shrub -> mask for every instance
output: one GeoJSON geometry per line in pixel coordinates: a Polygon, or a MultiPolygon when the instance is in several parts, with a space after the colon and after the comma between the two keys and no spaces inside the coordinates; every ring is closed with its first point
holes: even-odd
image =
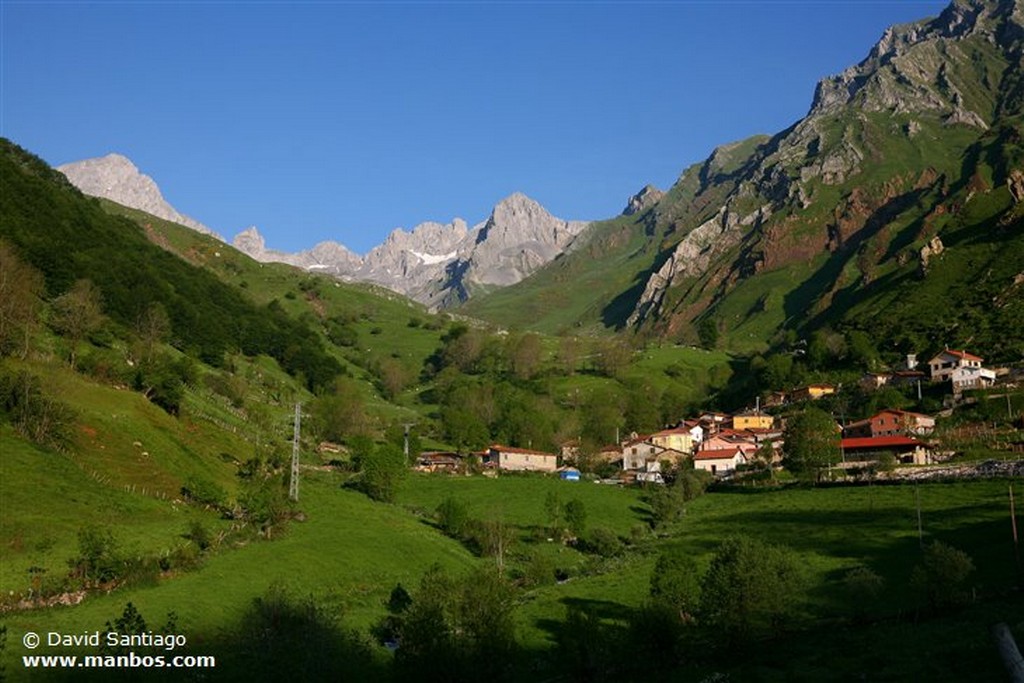
{"type": "Polygon", "coordinates": [[[467,531],[469,519],[469,512],[467,506],[461,501],[450,496],[444,499],[436,511],[439,526],[444,533],[453,538],[462,539],[467,531]]]}
{"type": "Polygon", "coordinates": [[[118,550],[118,544],[110,530],[96,527],[88,527],[80,530],[78,534],[79,556],[68,561],[72,571],[72,576],[88,581],[93,581],[104,583],[113,580],[119,576],[123,568],[123,563],[118,550]]]}
{"type": "Polygon", "coordinates": [[[197,476],[193,475],[186,480],[181,489],[182,495],[188,500],[203,505],[207,505],[219,509],[223,508],[227,497],[223,488],[214,482],[197,476]]]}
{"type": "Polygon", "coordinates": [[[59,449],[68,448],[72,443],[72,428],[77,415],[69,406],[45,391],[39,378],[26,371],[8,371],[0,366],[0,415],[5,415],[17,432],[34,443],[59,449]]]}
{"type": "Polygon", "coordinates": [[[911,578],[911,585],[932,609],[942,609],[964,604],[968,599],[968,591],[966,585],[967,578],[974,570],[973,561],[965,552],[948,545],[935,541],[924,548],[922,560],[913,570],[911,578]]]}
{"type": "Polygon", "coordinates": [[[877,600],[884,586],[884,579],[868,567],[859,566],[848,571],[844,577],[843,582],[847,593],[855,612],[859,615],[865,613],[870,605],[877,600]]]}
{"type": "Polygon", "coordinates": [[[748,635],[761,633],[777,629],[792,609],[801,588],[799,565],[792,551],[745,537],[733,537],[724,541],[719,547],[701,583],[700,613],[708,625],[721,629],[735,642],[748,635]]]}
{"type": "Polygon", "coordinates": [[[583,541],[583,548],[588,551],[603,557],[614,557],[621,553],[623,545],[618,536],[612,531],[605,527],[595,527],[588,533],[583,541]]]}
{"type": "Polygon", "coordinates": [[[201,521],[197,520],[193,520],[185,537],[192,541],[202,551],[206,550],[212,545],[213,538],[211,533],[201,521]]]}

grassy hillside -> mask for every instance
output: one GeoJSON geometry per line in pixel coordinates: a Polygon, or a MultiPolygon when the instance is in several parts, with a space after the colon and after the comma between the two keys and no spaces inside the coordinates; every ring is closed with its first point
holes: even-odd
{"type": "Polygon", "coordinates": [[[747,139],[718,147],[705,163],[689,166],[655,207],[631,216],[622,216],[592,225],[568,252],[518,284],[472,298],[459,310],[500,325],[555,334],[569,333],[602,334],[623,329],[652,272],[656,272],[667,258],[667,253],[680,239],[685,225],[705,221],[717,211],[719,201],[734,183],[736,174],[754,151],[767,140],[767,136],[754,136],[747,139]]]}
{"type": "MultiPolygon", "coordinates": [[[[190,642],[189,653],[225,652],[239,621],[250,602],[276,584],[299,596],[309,595],[343,617],[346,625],[363,630],[384,616],[388,593],[397,582],[414,589],[424,571],[436,561],[457,575],[494,560],[476,557],[428,523],[431,511],[447,496],[464,500],[481,518],[499,514],[518,534],[510,571],[541,551],[550,551],[554,564],[572,568],[570,581],[520,590],[515,611],[518,637],[526,652],[512,679],[533,681],[541,670],[545,676],[578,675],[573,657],[560,648],[569,607],[593,615],[601,630],[589,632],[593,647],[606,648],[596,661],[627,656],[628,624],[646,599],[654,563],[661,552],[678,552],[691,557],[702,572],[722,538],[739,533],[784,545],[797,554],[806,591],[798,599],[798,614],[785,633],[763,646],[755,642],[717,662],[714,645],[685,659],[688,663],[674,670],[672,680],[701,680],[715,670],[747,680],[833,680],[868,666],[884,681],[923,677],[952,681],[969,673],[998,676],[999,664],[985,645],[986,619],[1008,619],[1016,600],[988,602],[1015,581],[1012,542],[1006,530],[1006,484],[998,482],[710,493],[689,504],[684,521],[659,537],[634,531],[646,527],[647,509],[634,492],[586,483],[574,484],[539,477],[465,478],[418,476],[406,482],[397,505],[382,505],[341,487],[337,475],[309,473],[304,487],[303,508],[307,516],[276,541],[252,544],[207,559],[196,572],[88,599],[76,608],[7,614],[3,621],[15,636],[27,630],[81,632],[101,627],[131,601],[151,623],[160,623],[171,610],[190,642]],[[970,581],[982,601],[951,616],[926,612],[913,617],[921,602],[910,586],[910,574],[920,555],[916,509],[920,505],[925,541],[940,540],[968,552],[977,567],[970,581]],[[545,501],[550,493],[585,503],[590,527],[606,526],[633,543],[618,557],[588,556],[536,533],[545,526],[545,501]],[[843,581],[847,570],[867,565],[882,578],[882,590],[869,603],[859,603],[843,581]],[[846,647],[883,632],[899,639],[899,646],[846,647]],[[955,626],[966,632],[936,650],[929,642],[955,626]],[[817,637],[825,624],[842,639],[817,637]],[[862,627],[853,616],[866,613],[873,621],[862,627]]],[[[8,646],[5,658],[9,675],[19,671],[20,643],[8,646]]],[[[218,673],[228,681],[239,677],[243,664],[232,659],[232,668],[218,673]]]]}

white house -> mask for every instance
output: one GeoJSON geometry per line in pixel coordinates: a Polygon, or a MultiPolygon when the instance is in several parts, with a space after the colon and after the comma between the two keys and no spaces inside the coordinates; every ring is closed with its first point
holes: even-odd
{"type": "Polygon", "coordinates": [[[747,462],[742,449],[737,447],[730,448],[708,449],[699,450],[694,456],[694,465],[696,469],[701,469],[720,477],[733,474],[738,466],[747,462]]]}
{"type": "Polygon", "coordinates": [[[947,381],[951,380],[954,372],[959,369],[972,368],[982,369],[983,359],[965,351],[946,349],[931,359],[929,363],[930,378],[934,381],[947,381]]]}
{"type": "Polygon", "coordinates": [[[994,371],[981,367],[961,367],[955,369],[952,373],[950,378],[953,386],[954,393],[958,394],[965,390],[991,386],[995,382],[996,374],[994,371]]]}

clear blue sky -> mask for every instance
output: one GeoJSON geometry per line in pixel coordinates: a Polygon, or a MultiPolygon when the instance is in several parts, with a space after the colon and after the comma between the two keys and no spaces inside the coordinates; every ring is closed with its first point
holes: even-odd
{"type": "Polygon", "coordinates": [[[888,25],[936,15],[947,3],[933,0],[686,2],[60,2],[0,0],[0,133],[55,165],[119,151],[156,180],[170,203],[228,237],[255,223],[273,247],[295,251],[332,238],[363,254],[396,227],[411,228],[421,221],[484,220],[495,203],[515,190],[525,192],[562,218],[595,219],[616,216],[631,194],[650,181],[663,189],[719,144],[788,127],[806,113],[817,81],[863,59],[888,25]]]}

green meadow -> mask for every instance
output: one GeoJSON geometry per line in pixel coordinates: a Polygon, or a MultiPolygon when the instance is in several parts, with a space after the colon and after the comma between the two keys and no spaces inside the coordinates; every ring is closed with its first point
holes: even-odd
{"type": "MultiPolygon", "coordinates": [[[[649,511],[639,490],[539,476],[468,477],[414,474],[404,483],[395,504],[375,503],[345,485],[345,475],[309,470],[302,480],[300,505],[304,521],[292,521],[279,537],[221,549],[203,558],[196,570],[166,575],[153,582],[90,596],[79,606],[5,613],[3,621],[10,631],[5,656],[9,675],[19,668],[20,636],[27,630],[77,632],[99,630],[131,601],[151,624],[161,624],[171,611],[196,652],[236,628],[245,608],[275,585],[315,600],[343,618],[344,625],[365,631],[384,615],[388,593],[399,582],[413,591],[425,571],[437,562],[455,575],[495,560],[479,557],[435,528],[433,512],[446,497],[461,500],[479,519],[500,519],[516,532],[506,565],[511,576],[537,553],[549,555],[553,566],[567,569],[568,580],[519,590],[516,617],[520,645],[540,655],[551,651],[569,605],[594,613],[609,628],[623,628],[631,613],[647,599],[652,568],[659,553],[672,548],[692,557],[702,571],[723,538],[740,533],[790,548],[798,557],[807,590],[798,598],[800,616],[793,632],[812,633],[823,624],[848,625],[855,608],[842,580],[848,570],[865,565],[882,577],[885,586],[875,602],[866,606],[882,628],[900,630],[921,604],[910,586],[910,575],[920,556],[921,542],[941,541],[966,551],[976,564],[970,583],[983,607],[1014,585],[1017,574],[1009,517],[1009,481],[993,481],[827,488],[729,489],[707,494],[689,503],[682,522],[657,534],[648,529],[649,511]],[[545,502],[552,493],[563,503],[577,498],[586,507],[588,528],[607,527],[624,541],[624,552],[612,558],[587,554],[547,538],[545,502]]],[[[180,528],[154,508],[161,503],[127,494],[112,497],[95,511],[99,518],[117,506],[126,523],[113,526],[116,535],[142,547],[147,533],[166,538],[180,528]]],[[[10,551],[12,539],[5,531],[5,571],[31,550],[10,551]]],[[[821,656],[801,652],[805,638],[794,636],[779,645],[801,657],[821,656]]],[[[32,527],[32,518],[18,515],[23,528],[32,527]]],[[[921,630],[949,628],[940,620],[921,630]]],[[[55,545],[54,556],[68,548],[55,545]]],[[[854,628],[849,638],[864,637],[854,628]]]]}

